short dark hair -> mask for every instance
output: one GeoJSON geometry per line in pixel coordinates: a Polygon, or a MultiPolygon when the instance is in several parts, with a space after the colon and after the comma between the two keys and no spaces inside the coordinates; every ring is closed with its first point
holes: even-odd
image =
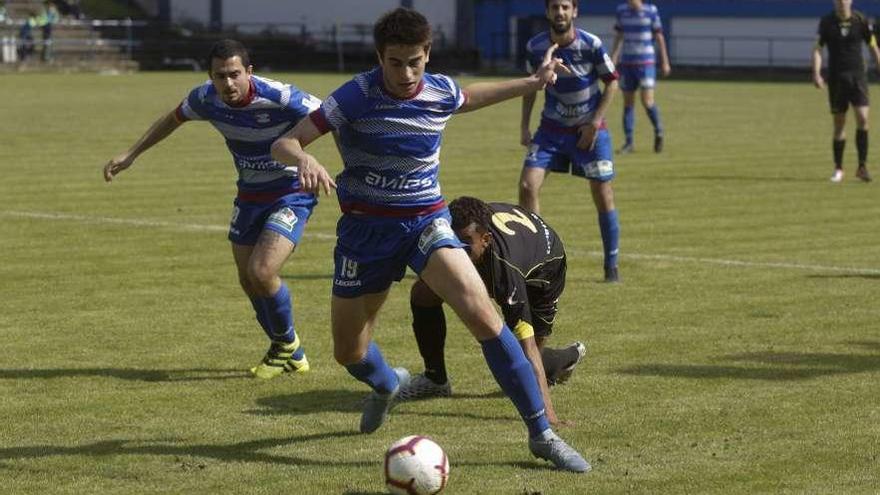
{"type": "MultiPolygon", "coordinates": [[[[574,8],[578,8],[578,0],[570,0],[574,8]]],[[[551,0],[545,0],[545,9],[549,8],[549,5],[551,0]]]]}
{"type": "Polygon", "coordinates": [[[488,204],[481,200],[473,197],[463,196],[454,200],[449,204],[449,208],[452,219],[452,226],[453,230],[458,231],[467,227],[474,223],[478,229],[483,232],[488,232],[493,212],[488,204]]]}
{"type": "Polygon", "coordinates": [[[222,60],[226,60],[232,57],[236,56],[240,57],[243,66],[246,68],[251,65],[249,54],[244,45],[240,41],[229,39],[224,39],[216,42],[212,47],[207,59],[207,71],[211,71],[212,62],[214,58],[222,60]]]}
{"type": "Polygon", "coordinates": [[[424,16],[415,10],[400,7],[383,15],[375,24],[373,33],[375,47],[380,55],[384,54],[384,49],[389,45],[403,45],[410,46],[417,45],[429,47],[432,41],[432,32],[430,24],[424,16]]]}

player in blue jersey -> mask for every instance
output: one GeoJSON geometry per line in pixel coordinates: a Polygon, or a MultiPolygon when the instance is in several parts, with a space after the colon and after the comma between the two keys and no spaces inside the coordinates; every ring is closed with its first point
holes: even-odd
{"type": "Polygon", "coordinates": [[[552,29],[534,36],[527,44],[527,65],[530,72],[541,60],[542,54],[552,45],[558,45],[554,56],[561,58],[573,73],[562,75],[554,86],[546,88],[544,108],[541,115],[541,123],[533,137],[530,132],[531,113],[536,99],[536,94],[527,94],[522,99],[521,144],[528,147],[519,183],[519,206],[540,214],[539,193],[549,171],[568,173],[588,179],[593,201],[597,209],[604,254],[604,275],[607,282],[619,281],[618,268],[619,222],[611,184],[614,174],[611,138],[604,117],[617,88],[617,73],[599,38],[574,26],[578,4],[577,0],[545,0],[546,14],[552,29]],[[599,85],[601,81],[604,85],[604,92],[599,85]]]}
{"type": "Polygon", "coordinates": [[[443,130],[450,116],[532,92],[556,81],[556,70],[567,70],[548,51],[535,75],[513,81],[476,83],[462,89],[450,77],[426,73],[433,33],[425,17],[411,9],[399,8],[382,16],[373,28],[379,67],[358,75],[332,93],[317,111],[272,145],[275,159],[299,168],[304,188],[328,192],[335,186],[343,214],[338,223],[331,314],[335,358],[353,376],[373,388],[366,401],[360,424],[361,433],[371,433],[382,425],[401,388],[410,380],[406,369],[389,367],[372,337],[380,308],[386,299],[392,282],[401,280],[408,266],[453,308],[479,342],[495,379],[514,403],[528,428],[530,452],[567,471],[586,472],[590,464],[553,432],[547,420],[537,380],[516,338],[498,315],[477,272],[450,225],[450,217],[438,183],[440,142],[443,130]],[[334,181],[316,158],[302,148],[333,129],[339,133],[339,149],[345,167],[334,181]]]}
{"type": "Polygon", "coordinates": [[[104,177],[107,182],[132,165],[137,157],[165,138],[186,122],[192,120],[207,120],[223,135],[238,173],[238,193],[234,203],[229,234],[240,283],[251,302],[259,323],[270,340],[269,349],[261,362],[250,370],[254,376],[267,380],[286,372],[307,373],[309,365],[295,328],[290,290],[279,275],[281,267],[299,243],[306,223],[317,202],[316,196],[302,187],[297,171],[272,159],[270,149],[272,142],[321,105],[321,101],[291,85],[284,84],[254,75],[247,50],[236,40],[222,40],[214,45],[208,57],[210,81],[193,89],[179,105],[156,121],[134,145],[108,162],[104,168],[104,177]]]}
{"type": "Polygon", "coordinates": [[[641,101],[653,125],[655,133],[654,152],[662,152],[664,131],[654,96],[656,80],[655,40],[659,54],[661,74],[665,77],[672,73],[660,16],[656,6],[639,0],[627,0],[627,3],[619,5],[616,12],[616,23],[614,27],[617,33],[612,51],[612,59],[620,71],[620,85],[624,98],[623,124],[625,136],[625,143],[619,152],[626,153],[634,151],[633,136],[635,121],[634,103],[636,90],[640,89],[641,101]]]}

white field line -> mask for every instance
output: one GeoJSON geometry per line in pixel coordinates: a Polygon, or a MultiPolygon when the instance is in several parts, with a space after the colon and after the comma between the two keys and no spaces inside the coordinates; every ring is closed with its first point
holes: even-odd
{"type": "MultiPolygon", "coordinates": [[[[786,262],[772,262],[750,261],[655,254],[630,253],[624,252],[621,257],[643,260],[653,260],[680,263],[693,263],[746,268],[764,268],[861,274],[880,274],[880,268],[847,267],[786,262]]],[[[72,221],[90,224],[107,224],[189,231],[218,232],[228,232],[228,226],[184,223],[70,214],[7,210],[0,210],[0,216],[57,221],[72,221]]],[[[305,236],[325,240],[336,240],[336,235],[306,230],[305,236]]],[[[603,252],[568,249],[568,253],[599,257],[603,257],[603,252]]]]}
{"type": "MultiPolygon", "coordinates": [[[[58,213],[51,213],[27,211],[0,210],[0,216],[59,221],[71,221],[89,224],[108,225],[119,225],[155,228],[182,231],[223,232],[228,232],[228,225],[214,225],[181,223],[149,220],[81,215],[58,213]]],[[[311,232],[307,230],[307,236],[327,240],[336,240],[336,235],[311,232]]]]}

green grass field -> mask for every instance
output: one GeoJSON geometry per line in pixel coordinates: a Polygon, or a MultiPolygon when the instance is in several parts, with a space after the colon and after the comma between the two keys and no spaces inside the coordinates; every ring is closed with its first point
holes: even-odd
{"type": "MultiPolygon", "coordinates": [[[[0,254],[0,493],[18,494],[264,493],[383,494],[382,453],[392,441],[409,434],[430,435],[446,449],[452,463],[448,493],[550,494],[615,493],[880,493],[880,344],[878,303],[880,226],[879,185],[856,182],[854,138],[846,151],[847,180],[839,185],[830,184],[830,123],[825,94],[808,84],[661,82],[657,97],[667,128],[667,150],[660,156],[649,151],[652,133],[643,111],[638,110],[637,153],[617,158],[615,189],[622,227],[620,285],[603,285],[597,217],[583,180],[553,175],[543,191],[542,215],[561,233],[569,253],[569,278],[553,343],[561,345],[580,338],[590,344],[590,356],[568,384],[552,389],[558,413],[577,424],[560,432],[594,464],[593,473],[581,476],[554,472],[528,454],[525,431],[511,404],[498,392],[477,345],[458,321],[451,322],[448,349],[453,398],[401,405],[384,428],[369,437],[357,433],[361,400],[368,390],[333,361],[329,325],[333,237],[338,211],[335,198],[324,199],[283,274],[294,293],[297,320],[314,372],[265,382],[253,381],[244,372],[261,358],[266,346],[238,284],[225,232],[234,193],[234,170],[220,136],[206,123],[189,123],[108,185],[99,170],[206,76],[190,73],[129,75],[4,75],[0,80],[4,100],[0,122],[0,254]]],[[[518,144],[518,100],[452,119],[445,136],[441,177],[447,199],[466,194],[515,203],[516,183],[524,150],[518,144]]],[[[411,276],[393,288],[376,336],[391,364],[422,370],[410,329],[408,299],[411,276]]],[[[346,79],[336,75],[275,74],[322,97],[346,79]]],[[[311,149],[334,172],[342,166],[328,138],[311,149]]],[[[608,117],[619,145],[620,98],[608,117]]],[[[880,134],[875,132],[873,158],[880,164],[880,134]]]]}

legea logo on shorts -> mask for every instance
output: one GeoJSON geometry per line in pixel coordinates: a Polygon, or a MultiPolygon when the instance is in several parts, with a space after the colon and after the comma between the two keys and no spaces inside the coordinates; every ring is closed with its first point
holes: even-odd
{"type": "Polygon", "coordinates": [[[432,221],[431,225],[424,230],[420,236],[419,240],[418,247],[422,254],[427,254],[431,246],[444,239],[451,239],[455,238],[455,234],[452,229],[448,221],[444,218],[437,218],[432,221]]]}
{"type": "Polygon", "coordinates": [[[294,211],[290,207],[285,207],[275,212],[269,216],[267,223],[283,228],[289,232],[293,231],[294,227],[298,221],[298,219],[294,211]]]}

